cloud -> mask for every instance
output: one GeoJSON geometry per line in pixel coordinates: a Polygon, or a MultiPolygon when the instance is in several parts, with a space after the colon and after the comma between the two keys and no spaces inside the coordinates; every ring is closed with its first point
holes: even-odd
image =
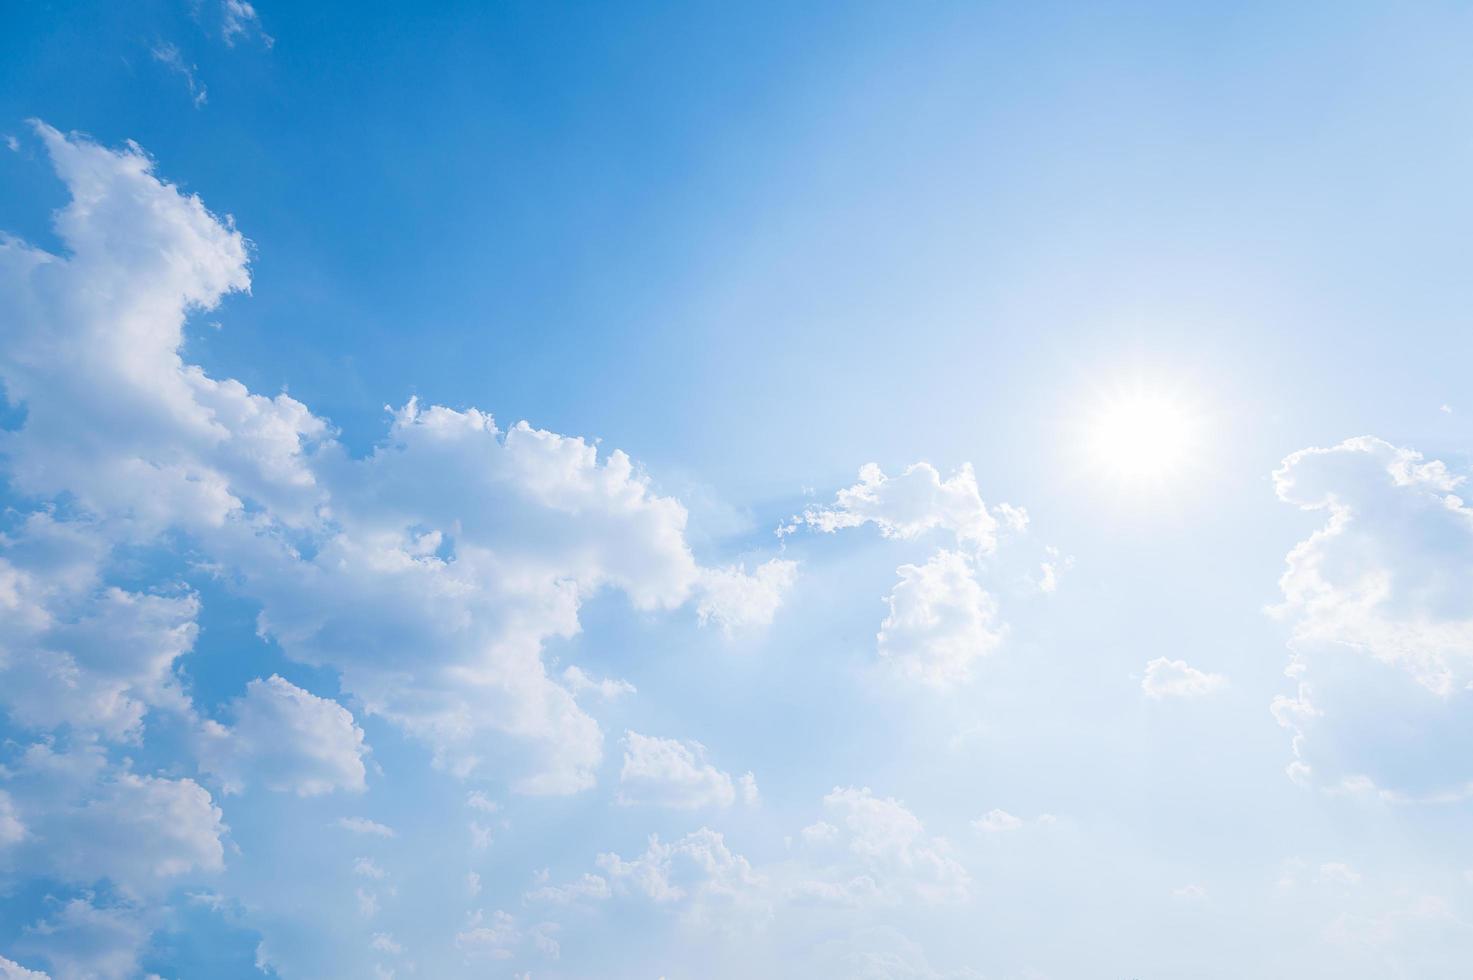
{"type": "MultiPolygon", "coordinates": [[[[912,540],[935,528],[951,532],[959,545],[979,554],[990,552],[996,547],[998,521],[982,501],[971,465],[965,464],[946,480],[932,465],[921,461],[907,468],[899,477],[889,478],[877,464],[867,464],[860,469],[858,484],[838,491],[833,505],[808,509],[802,516],[803,523],[826,533],[873,523],[886,538],[912,540]]],[[[1005,505],[1004,516],[1012,527],[1027,523],[1020,509],[1005,505]]]]}
{"type": "Polygon", "coordinates": [[[543,902],[561,905],[569,904],[581,900],[589,900],[594,901],[607,899],[612,894],[606,879],[599,875],[585,874],[576,880],[559,886],[543,884],[526,892],[523,897],[523,902],[543,902]]]}
{"type": "Polygon", "coordinates": [[[975,578],[971,560],[961,552],[938,550],[925,565],[905,564],[896,569],[900,578],[887,598],[890,612],[881,624],[877,638],[878,653],[905,674],[939,687],[969,679],[975,662],[996,648],[1003,638],[1005,627],[996,621],[996,604],[975,578]]]}
{"type": "Polygon", "coordinates": [[[193,593],[175,588],[168,595],[131,591],[103,584],[104,558],[110,548],[101,529],[83,521],[60,522],[45,511],[29,515],[12,534],[0,537],[0,702],[13,720],[30,729],[48,729],[68,726],[117,740],[137,742],[145,713],[152,707],[182,712],[188,707],[174,675],[175,662],[192,649],[197,633],[198,600],[193,593]]]}
{"type": "Polygon", "coordinates": [[[1201,671],[1188,665],[1182,660],[1169,660],[1163,656],[1147,662],[1141,687],[1148,698],[1159,699],[1171,697],[1184,698],[1199,697],[1220,689],[1226,684],[1226,678],[1221,675],[1201,671]]]}
{"type": "Polygon", "coordinates": [[[972,826],[977,830],[990,833],[1006,832],[1016,830],[1023,826],[1023,820],[1001,809],[993,809],[977,820],[973,821],[972,826]]]}
{"type": "Polygon", "coordinates": [[[28,836],[27,829],[20,819],[12,801],[7,793],[0,791],[0,850],[19,842],[28,836]]]}
{"type": "Polygon", "coordinates": [[[197,67],[186,61],[176,45],[166,42],[159,42],[150,49],[150,53],[154,60],[162,64],[172,72],[183,77],[195,108],[201,108],[206,104],[208,97],[207,89],[196,77],[197,67]]]}
{"type": "Polygon", "coordinates": [[[796,579],[797,565],[794,561],[772,559],[760,565],[749,575],[741,565],[722,569],[708,569],[703,572],[700,583],[701,596],[696,610],[702,624],[714,623],[729,635],[741,629],[770,625],[787,592],[796,579]]]}
{"type": "MultiPolygon", "coordinates": [[[[709,806],[726,807],[736,801],[737,793],[731,776],[706,762],[704,746],[697,742],[646,736],[629,730],[622,739],[625,752],[620,775],[619,802],[625,804],[651,804],[687,809],[709,806]]],[[[754,780],[750,792],[755,795],[754,780]]],[[[744,799],[748,792],[744,783],[744,799]]]]}
{"type": "Polygon", "coordinates": [[[628,861],[613,853],[598,854],[597,863],[617,891],[636,893],[658,904],[681,903],[687,920],[697,924],[734,926],[754,919],[765,920],[770,914],[764,880],[744,857],[731,851],[722,834],[704,827],[668,844],[652,834],[644,853],[628,861]]]}
{"type": "MultiPolygon", "coordinates": [[[[73,670],[74,706],[59,696],[25,697],[26,704],[59,705],[56,715],[22,720],[44,727],[80,719],[117,735],[135,733],[145,710],[171,698],[172,665],[192,644],[198,600],[192,593],[140,594],[105,585],[106,561],[117,547],[183,538],[197,563],[260,608],[258,629],[294,661],[335,670],[347,697],[432,747],[437,763],[462,776],[490,768],[524,793],[566,793],[589,787],[603,753],[600,727],[542,664],[545,643],[577,634],[582,601],[605,590],[620,591],[637,610],[667,610],[705,596],[709,620],[728,626],[769,616],[785,565],[760,566],[750,590],[696,563],[685,537],[686,509],[654,491],[628,455],[520,423],[503,430],[485,413],[409,403],[394,413],[386,438],[367,457],[351,458],[325,421],[288,395],[257,396],[235,381],[215,379],[180,357],[186,318],[249,286],[246,242],[231,224],[153,174],[152,162],[135,146],[116,151],[37,125],[72,200],[55,218],[67,255],[53,255],[10,238],[0,242],[0,302],[17,313],[0,356],[0,379],[10,400],[25,405],[24,425],[0,434],[9,477],[16,491],[38,500],[67,499],[72,517],[41,528],[43,515],[8,548],[4,596],[21,624],[3,662],[20,680],[0,689],[21,692],[73,670]],[[59,584],[20,554],[67,535],[91,544],[90,573],[59,584]],[[141,634],[127,653],[144,659],[125,677],[107,657],[88,658],[87,640],[126,628],[141,634]],[[82,624],[64,648],[46,626],[64,617],[82,624]]],[[[336,785],[353,779],[345,770],[326,777],[336,785]]]]}
{"type": "MultiPolygon", "coordinates": [[[[835,832],[827,843],[846,849],[864,871],[861,881],[865,889],[894,898],[913,897],[929,904],[961,900],[970,896],[971,879],[964,867],[951,856],[948,842],[928,834],[920,820],[904,804],[893,798],[875,796],[869,788],[837,787],[822,801],[835,832]]],[[[849,872],[830,868],[830,879],[843,880],[849,872]]]]}
{"type": "MultiPolygon", "coordinates": [[[[53,980],[127,980],[138,975],[141,954],[154,925],[151,917],[129,905],[98,906],[89,895],[63,902],[50,917],[29,927],[26,936],[17,946],[19,951],[46,961],[53,980]]],[[[24,970],[17,977],[28,978],[47,975],[24,970]]],[[[0,970],[4,969],[4,961],[0,959],[0,970]]]]}
{"type": "Polygon", "coordinates": [[[233,722],[227,727],[214,722],[204,723],[199,750],[203,767],[221,780],[227,793],[240,793],[250,783],[258,783],[271,790],[292,792],[299,796],[316,796],[338,789],[361,792],[366,788],[363,756],[367,751],[362,730],[355,724],[351,714],[335,702],[317,697],[274,674],[266,680],[251,680],[244,696],[233,701],[228,710],[233,722]]]}
{"type": "Polygon", "coordinates": [[[469,916],[466,928],[456,934],[456,945],[469,954],[489,957],[493,959],[509,959],[514,955],[513,949],[522,939],[521,932],[511,914],[497,910],[488,915],[482,910],[477,910],[469,916]]]}
{"type": "Polygon", "coordinates": [[[1362,879],[1361,874],[1343,862],[1326,862],[1319,867],[1319,875],[1321,880],[1337,884],[1350,885],[1358,884],[1362,879]]]}
{"type": "Polygon", "coordinates": [[[233,46],[239,40],[253,34],[260,37],[264,45],[268,48],[272,47],[276,41],[263,30],[259,16],[253,5],[245,0],[221,0],[221,37],[227,46],[233,46]]]}
{"type": "Polygon", "coordinates": [[[1283,601],[1271,611],[1290,626],[1292,694],[1278,696],[1271,707],[1276,718],[1293,734],[1294,757],[1288,771],[1297,780],[1347,792],[1372,791],[1395,801],[1452,799],[1473,794],[1473,765],[1446,748],[1473,740],[1473,589],[1473,512],[1458,494],[1464,480],[1442,462],[1369,436],[1291,454],[1273,476],[1282,501],[1325,518],[1323,525],[1289,552],[1280,585],[1283,601]]]}
{"type": "Polygon", "coordinates": [[[621,679],[595,679],[575,665],[570,665],[563,671],[563,679],[568,689],[575,697],[587,693],[593,693],[604,700],[612,700],[625,695],[637,693],[634,685],[621,679]]]}
{"type": "Polygon", "coordinates": [[[47,974],[28,969],[0,955],[0,980],[51,980],[47,974]]]}
{"type": "Polygon", "coordinates": [[[395,837],[396,833],[393,829],[383,824],[359,817],[344,817],[338,819],[337,826],[356,834],[389,838],[395,837]]]}
{"type": "Polygon", "coordinates": [[[181,877],[223,869],[225,824],[208,791],[192,780],[141,775],[108,763],[99,746],[90,745],[59,752],[46,742],[28,746],[3,774],[15,819],[35,831],[12,844],[14,864],[24,870],[87,886],[106,878],[122,893],[134,897],[163,891],[181,877]]]}

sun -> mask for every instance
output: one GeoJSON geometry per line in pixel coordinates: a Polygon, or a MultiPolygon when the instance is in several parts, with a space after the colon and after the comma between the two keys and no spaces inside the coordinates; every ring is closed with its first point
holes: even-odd
{"type": "Polygon", "coordinates": [[[1116,480],[1134,484],[1153,485],[1165,483],[1176,476],[1194,461],[1201,439],[1200,415],[1185,401],[1162,392],[1136,389],[1106,397],[1088,420],[1087,445],[1093,464],[1116,480]]]}

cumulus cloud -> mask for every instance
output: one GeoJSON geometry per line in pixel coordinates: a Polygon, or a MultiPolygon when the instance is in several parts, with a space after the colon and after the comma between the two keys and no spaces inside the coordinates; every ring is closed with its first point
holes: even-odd
{"type": "Polygon", "coordinates": [[[103,583],[104,562],[109,546],[101,529],[87,522],[61,522],[45,511],[29,515],[11,534],[0,536],[0,702],[14,721],[32,729],[51,729],[64,725],[118,740],[137,741],[145,713],[154,708],[183,712],[188,706],[173,674],[176,661],[191,650],[197,634],[198,601],[192,593],[175,589],[171,595],[130,591],[103,583]]]}
{"type": "Polygon", "coordinates": [[[877,639],[879,654],[907,675],[940,687],[968,679],[976,661],[998,647],[1005,629],[998,621],[995,602],[976,580],[971,559],[961,553],[942,549],[936,552],[925,565],[904,564],[897,569],[899,580],[888,597],[889,613],[881,624],[877,639]]]}
{"type": "MultiPolygon", "coordinates": [[[[697,564],[685,539],[686,510],[675,500],[657,495],[628,456],[521,423],[503,430],[485,413],[409,403],[394,413],[387,438],[366,457],[351,458],[326,422],[290,396],[257,396],[236,381],[216,380],[180,356],[186,318],[249,286],[246,242],[230,223],[154,175],[152,162],[135,146],[116,151],[37,126],[72,200],[55,218],[67,255],[53,255],[12,238],[0,242],[0,302],[16,313],[0,358],[0,379],[9,398],[25,407],[24,424],[0,435],[9,478],[17,491],[40,500],[66,497],[77,517],[7,539],[0,600],[15,609],[0,668],[16,674],[0,691],[20,693],[64,676],[73,698],[16,695],[10,706],[43,705],[56,716],[21,719],[44,727],[81,718],[119,736],[136,731],[145,711],[173,697],[172,664],[191,647],[198,602],[192,594],[132,593],[105,583],[105,563],[113,548],[183,534],[203,566],[261,608],[258,629],[294,660],[338,671],[343,690],[358,703],[430,745],[438,762],[461,775],[492,766],[525,793],[562,793],[588,787],[603,753],[600,728],[542,664],[545,643],[576,634],[584,598],[616,589],[640,610],[670,609],[703,596],[708,620],[724,626],[763,620],[788,576],[782,565],[761,566],[750,586],[697,564]],[[64,534],[90,543],[92,556],[72,581],[43,576],[27,553],[64,534]],[[89,644],[129,629],[138,635],[121,658],[94,655],[89,644]],[[48,627],[61,620],[77,626],[66,636],[48,627]]],[[[346,768],[324,777],[337,786],[354,778],[346,768]]]]}
{"type": "Polygon", "coordinates": [[[688,920],[703,925],[733,925],[765,919],[771,914],[764,881],[747,859],[729,849],[722,834],[704,827],[668,844],[653,834],[644,853],[627,860],[614,853],[601,853],[596,860],[615,890],[634,893],[660,904],[680,903],[688,920]]]}
{"type": "Polygon", "coordinates": [[[1473,741],[1473,588],[1473,511],[1458,494],[1465,479],[1442,462],[1372,437],[1359,437],[1330,448],[1312,448],[1291,454],[1273,476],[1282,501],[1325,518],[1323,525],[1289,552],[1280,585],[1284,600],[1271,611],[1290,625],[1294,692],[1274,699],[1273,714],[1293,735],[1292,778],[1340,790],[1378,792],[1393,800],[1448,799],[1473,793],[1473,766],[1447,754],[1447,745],[1473,741]]]}
{"type": "MultiPolygon", "coordinates": [[[[138,975],[141,952],[154,926],[152,918],[137,908],[126,905],[100,906],[89,896],[63,902],[50,917],[31,926],[17,950],[45,961],[54,980],[127,980],[138,975]]],[[[48,975],[29,970],[14,975],[25,980],[48,975]]],[[[8,976],[3,971],[4,960],[0,960],[0,976],[8,976]]]]}
{"type": "MultiPolygon", "coordinates": [[[[885,537],[912,540],[936,528],[950,532],[961,546],[975,553],[988,553],[996,547],[998,520],[982,501],[973,470],[968,463],[944,480],[936,468],[922,461],[907,468],[899,477],[888,477],[878,465],[871,463],[861,467],[858,484],[839,490],[832,505],[807,509],[801,519],[808,525],[826,533],[873,523],[885,537]]],[[[1011,527],[1026,525],[1026,517],[1020,509],[1004,504],[1001,512],[1011,527]]]]}
{"type": "MultiPolygon", "coordinates": [[[[626,804],[652,804],[688,809],[706,806],[726,807],[735,802],[737,795],[732,776],[707,763],[705,747],[697,742],[646,736],[631,731],[626,733],[623,742],[625,752],[620,775],[619,802],[626,804]]],[[[755,781],[748,787],[746,781],[752,777],[748,773],[743,782],[744,801],[754,800],[756,792],[755,781]]]]}
{"type": "Polygon", "coordinates": [[[16,762],[2,772],[15,821],[35,830],[11,844],[12,863],[22,869],[82,885],[109,879],[124,895],[137,896],[159,892],[186,875],[223,869],[225,824],[208,791],[192,780],[142,776],[108,762],[100,747],[94,744],[60,752],[47,742],[27,746],[16,762]]]}
{"type": "Polygon", "coordinates": [[[769,625],[796,578],[797,564],[790,560],[772,559],[760,565],[749,575],[741,565],[720,569],[708,569],[703,572],[700,583],[701,596],[697,608],[701,624],[713,623],[729,634],[741,629],[769,625]]]}
{"type": "Polygon", "coordinates": [[[23,840],[28,834],[26,827],[21,821],[13,803],[7,793],[0,791],[0,849],[23,840]]]}
{"type": "Polygon", "coordinates": [[[1182,660],[1170,660],[1164,657],[1159,657],[1147,663],[1141,686],[1147,697],[1157,699],[1173,697],[1182,698],[1199,697],[1219,689],[1226,684],[1226,679],[1221,675],[1202,671],[1192,667],[1182,660]]]}
{"type": "Polygon", "coordinates": [[[47,974],[25,968],[19,964],[0,955],[0,980],[50,980],[47,974]]]}
{"type": "Polygon", "coordinates": [[[300,796],[315,796],[338,789],[361,791],[365,789],[364,736],[349,712],[332,701],[317,697],[274,674],[268,679],[250,681],[244,696],[233,701],[229,709],[231,724],[227,727],[214,722],[205,722],[199,748],[202,766],[222,781],[226,793],[238,793],[253,782],[272,790],[292,792],[300,796]]]}

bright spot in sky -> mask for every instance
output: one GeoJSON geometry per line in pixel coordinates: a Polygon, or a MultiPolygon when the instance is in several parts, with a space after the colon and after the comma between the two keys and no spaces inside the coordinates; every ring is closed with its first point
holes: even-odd
{"type": "Polygon", "coordinates": [[[1089,422],[1088,445],[1095,464],[1119,480],[1144,484],[1162,483],[1177,474],[1191,462],[1199,444],[1200,422],[1195,411],[1181,401],[1162,393],[1137,390],[1108,397],[1096,410],[1089,422]]]}

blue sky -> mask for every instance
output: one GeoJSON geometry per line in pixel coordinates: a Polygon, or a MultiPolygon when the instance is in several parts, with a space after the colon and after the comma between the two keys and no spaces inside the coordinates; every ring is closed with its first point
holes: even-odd
{"type": "Polygon", "coordinates": [[[1457,977],[1472,954],[1473,510],[1468,504],[1468,310],[1473,16],[1460,4],[401,5],[164,0],[133,4],[19,3],[0,13],[0,830],[0,977],[857,977],[876,978],[1457,977]]]}

